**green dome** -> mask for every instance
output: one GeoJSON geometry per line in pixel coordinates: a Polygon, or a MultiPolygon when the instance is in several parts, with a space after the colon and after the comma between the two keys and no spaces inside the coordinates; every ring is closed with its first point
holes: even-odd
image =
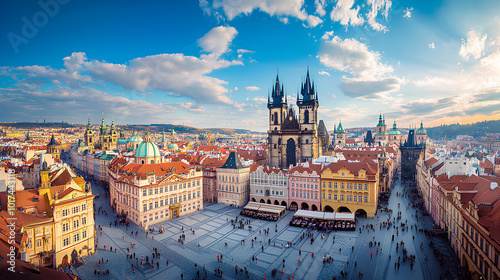
{"type": "Polygon", "coordinates": [[[143,139],[135,133],[135,130],[133,134],[128,140],[129,144],[131,142],[143,142],[143,139]]]}
{"type": "Polygon", "coordinates": [[[135,157],[159,157],[160,155],[159,147],[156,144],[152,142],[142,142],[137,148],[136,152],[135,157]]]}
{"type": "Polygon", "coordinates": [[[179,148],[177,144],[169,144],[168,147],[168,149],[174,150],[178,150],[179,148]]]}
{"type": "Polygon", "coordinates": [[[401,132],[397,130],[391,130],[389,133],[389,135],[401,135],[401,132]]]}
{"type": "Polygon", "coordinates": [[[421,121],[421,125],[419,129],[417,129],[416,134],[425,134],[428,132],[424,129],[423,124],[421,121]]]}

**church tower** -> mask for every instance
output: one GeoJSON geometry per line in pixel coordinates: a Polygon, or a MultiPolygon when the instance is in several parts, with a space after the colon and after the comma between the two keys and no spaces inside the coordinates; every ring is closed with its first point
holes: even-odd
{"type": "Polygon", "coordinates": [[[94,145],[94,140],[93,138],[94,136],[91,123],[90,116],[89,118],[87,128],[84,134],[85,144],[90,150],[92,150],[94,145]]]}
{"type": "Polygon", "coordinates": [[[101,123],[99,131],[99,139],[100,149],[104,150],[108,150],[109,143],[108,140],[109,140],[107,136],[108,136],[107,127],[105,123],[104,116],[104,114],[103,114],[101,123]]]}
{"type": "Polygon", "coordinates": [[[340,121],[338,127],[334,129],[334,134],[335,140],[334,144],[340,146],[345,146],[346,142],[346,133],[340,121]]]}
{"type": "Polygon", "coordinates": [[[301,136],[300,142],[302,161],[312,160],[313,159],[319,157],[319,146],[317,110],[319,106],[317,96],[317,92],[315,91],[314,82],[311,82],[309,72],[308,68],[305,81],[301,84],[300,95],[297,96],[297,105],[299,109],[299,120],[302,137],[301,136]]]}
{"type": "Polygon", "coordinates": [[[283,124],[287,116],[287,112],[288,106],[286,100],[286,95],[284,91],[284,86],[280,84],[278,74],[275,83],[273,86],[271,97],[268,96],[267,108],[269,109],[269,122],[268,141],[267,145],[268,149],[268,157],[267,164],[276,167],[281,167],[285,165],[282,162],[283,154],[281,150],[282,140],[282,132],[283,124]]]}
{"type": "Polygon", "coordinates": [[[112,122],[110,127],[109,138],[109,149],[112,150],[117,148],[118,146],[117,141],[118,143],[118,134],[114,125],[114,122],[112,118],[112,122]]]}
{"type": "Polygon", "coordinates": [[[320,147],[318,129],[317,110],[319,105],[313,83],[311,83],[308,70],[305,82],[302,85],[297,98],[298,116],[293,108],[288,108],[287,101],[287,97],[284,91],[284,87],[277,78],[272,90],[272,96],[268,96],[269,122],[269,126],[267,144],[267,165],[284,170],[292,165],[317,158],[320,154],[320,147]]]}

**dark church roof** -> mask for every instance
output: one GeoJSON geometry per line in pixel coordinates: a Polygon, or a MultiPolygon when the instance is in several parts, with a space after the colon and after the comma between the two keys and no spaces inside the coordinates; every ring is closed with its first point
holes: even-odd
{"type": "Polygon", "coordinates": [[[235,152],[231,152],[229,156],[223,166],[219,168],[232,169],[240,169],[245,168],[242,164],[239,158],[236,154],[235,152]]]}
{"type": "Polygon", "coordinates": [[[367,134],[366,135],[365,140],[364,142],[371,145],[372,143],[373,145],[374,141],[371,130],[367,130],[367,134]]]}
{"type": "Polygon", "coordinates": [[[53,133],[50,141],[48,145],[59,145],[61,144],[57,142],[54,137],[54,135],[53,133]]]}
{"type": "Polygon", "coordinates": [[[324,120],[320,120],[318,126],[318,135],[323,136],[329,135],[328,134],[328,132],[326,127],[323,121],[324,120]]]}

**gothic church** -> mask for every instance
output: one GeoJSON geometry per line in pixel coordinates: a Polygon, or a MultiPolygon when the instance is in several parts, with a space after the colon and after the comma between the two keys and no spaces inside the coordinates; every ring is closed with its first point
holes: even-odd
{"type": "MultiPolygon", "coordinates": [[[[286,94],[284,90],[284,86],[280,84],[278,76],[272,90],[271,98],[268,95],[269,123],[269,127],[267,145],[268,152],[267,161],[267,165],[281,169],[285,169],[292,165],[317,158],[321,155],[321,147],[325,146],[322,142],[329,139],[329,137],[320,137],[318,130],[318,125],[317,112],[319,107],[317,92],[315,91],[314,82],[311,82],[308,69],[306,78],[297,94],[297,99],[298,115],[292,107],[288,107],[286,94]]],[[[320,133],[328,135],[325,127],[320,133]]]]}

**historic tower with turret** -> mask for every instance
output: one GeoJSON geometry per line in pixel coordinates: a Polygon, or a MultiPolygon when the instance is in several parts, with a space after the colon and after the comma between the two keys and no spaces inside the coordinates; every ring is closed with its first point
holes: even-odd
{"type": "Polygon", "coordinates": [[[279,77],[277,77],[267,104],[269,111],[269,127],[267,144],[268,152],[267,165],[278,168],[283,169],[287,168],[291,165],[317,158],[320,154],[320,143],[318,133],[318,123],[317,110],[319,105],[316,91],[314,87],[314,83],[310,81],[309,69],[305,80],[302,84],[300,90],[297,94],[297,98],[298,116],[293,108],[288,108],[287,100],[287,96],[284,90],[284,86],[279,82],[279,77]]]}

